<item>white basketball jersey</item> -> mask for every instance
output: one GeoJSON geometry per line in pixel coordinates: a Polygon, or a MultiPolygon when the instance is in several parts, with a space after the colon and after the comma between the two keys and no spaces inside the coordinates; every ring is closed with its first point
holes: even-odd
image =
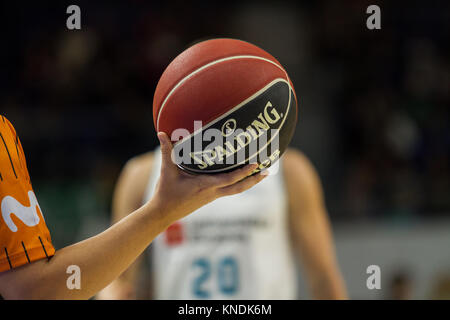
{"type": "MultiPolygon", "coordinates": [[[[271,175],[254,187],[240,194],[217,199],[172,225],[155,239],[151,245],[151,258],[153,282],[153,296],[157,299],[297,299],[297,281],[294,262],[289,239],[286,193],[281,170],[277,173],[271,175]]],[[[160,173],[161,157],[159,148],[155,151],[154,164],[146,196],[148,200],[152,195],[160,173]]]]}

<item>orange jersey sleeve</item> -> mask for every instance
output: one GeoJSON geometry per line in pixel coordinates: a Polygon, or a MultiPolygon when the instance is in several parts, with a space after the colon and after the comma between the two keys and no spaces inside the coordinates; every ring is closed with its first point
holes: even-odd
{"type": "Polygon", "coordinates": [[[1,212],[0,223],[0,272],[6,271],[37,260],[50,257],[54,254],[55,250],[52,244],[50,234],[45,222],[42,212],[32,188],[24,153],[20,141],[12,124],[4,117],[0,115],[0,208],[1,212]]]}

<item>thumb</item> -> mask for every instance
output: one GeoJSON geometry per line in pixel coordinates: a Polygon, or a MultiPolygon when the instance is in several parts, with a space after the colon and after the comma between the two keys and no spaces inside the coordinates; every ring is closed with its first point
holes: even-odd
{"type": "Polygon", "coordinates": [[[162,132],[158,132],[157,136],[159,140],[161,147],[162,162],[162,166],[161,170],[163,171],[168,169],[169,168],[173,167],[172,159],[171,154],[172,156],[172,150],[173,148],[171,140],[169,138],[166,133],[162,132]]]}

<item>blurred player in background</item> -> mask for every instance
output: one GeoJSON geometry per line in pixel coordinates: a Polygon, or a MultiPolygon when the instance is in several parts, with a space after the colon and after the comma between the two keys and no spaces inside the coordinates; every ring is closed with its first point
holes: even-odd
{"type": "Polygon", "coordinates": [[[0,195],[1,207],[0,230],[0,296],[10,299],[86,299],[91,297],[121,274],[137,258],[156,236],[174,222],[203,205],[219,197],[240,192],[252,186],[264,177],[260,174],[245,178],[256,168],[255,164],[224,174],[213,177],[204,175],[193,176],[183,172],[172,163],[171,156],[172,144],[164,133],[157,134],[161,144],[161,174],[155,194],[133,212],[129,216],[98,235],[56,251],[51,241],[50,234],[32,187],[21,143],[13,126],[6,118],[0,115],[0,195]],[[67,285],[68,275],[65,270],[74,265],[80,268],[80,287],[75,290],[70,290],[67,285]]]}
{"type": "MultiPolygon", "coordinates": [[[[200,209],[194,215],[185,218],[172,225],[154,241],[150,249],[151,298],[159,299],[298,299],[295,259],[297,253],[301,258],[313,299],[346,299],[346,290],[336,260],[331,231],[319,178],[310,161],[300,152],[290,148],[281,159],[278,172],[270,175],[262,183],[244,193],[219,200],[200,209]]],[[[160,149],[131,159],[123,170],[117,184],[113,200],[113,222],[122,219],[146,202],[154,192],[160,169],[160,149]]],[[[145,297],[138,294],[143,262],[141,258],[119,278],[98,295],[98,299],[133,299],[145,297]]]]}

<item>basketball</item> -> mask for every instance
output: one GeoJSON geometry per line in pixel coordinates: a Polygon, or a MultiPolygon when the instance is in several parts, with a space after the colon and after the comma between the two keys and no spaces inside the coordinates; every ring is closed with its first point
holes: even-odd
{"type": "Polygon", "coordinates": [[[249,163],[259,163],[258,171],[271,166],[278,160],[287,147],[293,135],[297,121],[297,100],[293,85],[286,71],[274,57],[262,49],[250,43],[234,39],[212,39],[195,44],[178,55],[168,66],[163,73],[156,87],[153,103],[153,117],[156,130],[167,133],[174,144],[174,159],[179,167],[192,173],[216,173],[230,171],[249,163]]]}

